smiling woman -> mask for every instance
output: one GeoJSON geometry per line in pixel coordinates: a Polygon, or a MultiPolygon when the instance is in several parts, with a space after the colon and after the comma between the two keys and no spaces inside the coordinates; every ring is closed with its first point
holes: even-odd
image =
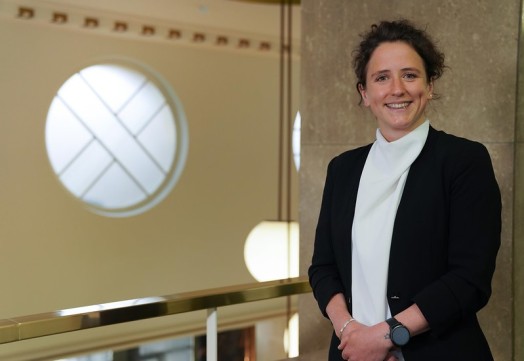
{"type": "Polygon", "coordinates": [[[501,223],[501,196],[488,152],[482,144],[448,134],[433,128],[424,113],[432,96],[433,82],[442,74],[444,56],[436,48],[427,34],[406,20],[373,24],[355,51],[354,66],[358,81],[357,86],[363,101],[377,120],[376,141],[371,144],[342,153],[330,161],[317,228],[312,263],[309,269],[310,281],[321,311],[333,324],[329,361],[352,360],[375,361],[421,360],[430,361],[494,360],[475,314],[486,305],[491,294],[491,282],[500,241],[501,223]]]}

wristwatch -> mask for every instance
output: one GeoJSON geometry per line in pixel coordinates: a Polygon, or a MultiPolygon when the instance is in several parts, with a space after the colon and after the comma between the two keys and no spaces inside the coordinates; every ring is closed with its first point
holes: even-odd
{"type": "Polygon", "coordinates": [[[398,321],[393,317],[386,320],[387,324],[389,325],[390,329],[389,337],[394,345],[398,347],[402,347],[408,343],[410,339],[410,333],[408,329],[404,325],[398,321]]]}

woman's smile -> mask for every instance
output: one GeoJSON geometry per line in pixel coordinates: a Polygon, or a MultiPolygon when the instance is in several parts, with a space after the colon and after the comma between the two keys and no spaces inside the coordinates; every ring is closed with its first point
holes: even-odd
{"type": "Polygon", "coordinates": [[[394,109],[403,109],[407,108],[410,104],[410,102],[403,102],[401,103],[388,103],[387,102],[386,107],[394,109]]]}

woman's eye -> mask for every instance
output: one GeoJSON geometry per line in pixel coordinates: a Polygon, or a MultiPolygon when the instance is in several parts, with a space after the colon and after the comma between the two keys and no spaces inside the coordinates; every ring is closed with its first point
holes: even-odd
{"type": "Polygon", "coordinates": [[[375,81],[380,82],[387,80],[387,76],[383,75],[376,77],[375,81]]]}
{"type": "Polygon", "coordinates": [[[403,76],[407,79],[416,79],[418,77],[417,74],[413,73],[407,73],[403,76]]]}

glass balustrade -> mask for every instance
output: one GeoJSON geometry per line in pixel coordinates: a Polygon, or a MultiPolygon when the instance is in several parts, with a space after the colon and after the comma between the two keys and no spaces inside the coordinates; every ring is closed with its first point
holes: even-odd
{"type": "Polygon", "coordinates": [[[36,315],[0,320],[0,359],[25,360],[31,359],[69,361],[272,361],[298,355],[298,322],[297,305],[298,295],[312,291],[305,277],[290,279],[257,283],[157,297],[150,297],[68,309],[36,315]]]}

